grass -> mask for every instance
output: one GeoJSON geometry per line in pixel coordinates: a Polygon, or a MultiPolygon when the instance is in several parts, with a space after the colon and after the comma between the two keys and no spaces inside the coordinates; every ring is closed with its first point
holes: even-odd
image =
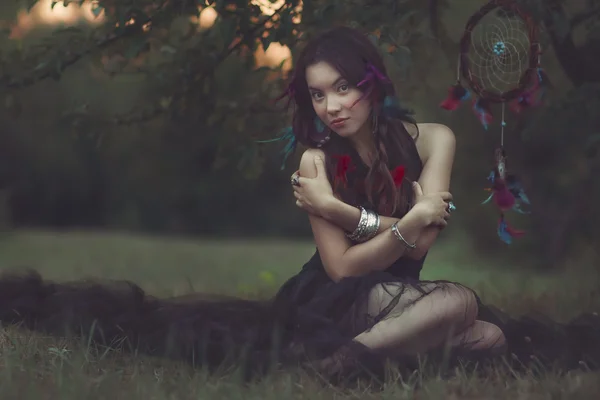
{"type": "MultiPolygon", "coordinates": [[[[340,399],[355,398],[482,399],[593,398],[600,390],[600,374],[594,372],[569,374],[560,377],[549,370],[536,380],[527,374],[506,378],[510,371],[499,370],[485,379],[459,372],[455,378],[443,380],[425,370],[403,379],[392,373],[384,392],[355,391],[343,392],[311,379],[299,370],[275,373],[258,383],[243,384],[233,371],[211,376],[200,370],[165,360],[130,356],[114,351],[98,352],[85,344],[38,336],[9,327],[0,333],[0,390],[3,398],[36,399],[209,399],[223,398],[266,399],[340,399]]],[[[261,241],[215,241],[148,237],[109,233],[73,232],[62,233],[22,231],[0,237],[0,268],[34,267],[49,279],[66,280],[93,276],[134,280],[150,293],[165,296],[200,291],[206,291],[250,297],[270,295],[312,255],[314,247],[310,242],[301,243],[281,240],[261,241]]],[[[526,272],[517,266],[490,265],[490,261],[474,258],[468,250],[468,245],[457,240],[440,244],[429,256],[423,277],[456,280],[476,289],[484,299],[512,313],[539,311],[558,319],[573,317],[580,312],[599,310],[598,274],[583,266],[572,267],[566,272],[540,275],[526,272]]]]}

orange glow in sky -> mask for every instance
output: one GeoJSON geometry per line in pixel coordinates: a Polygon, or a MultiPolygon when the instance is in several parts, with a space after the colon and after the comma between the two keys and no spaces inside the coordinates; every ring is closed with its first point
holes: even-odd
{"type": "Polygon", "coordinates": [[[279,43],[271,43],[266,52],[263,49],[262,45],[255,51],[255,60],[257,67],[265,66],[272,67],[277,67],[284,61],[282,68],[285,72],[289,71],[292,67],[291,50],[286,46],[282,45],[279,43]]]}
{"type": "Polygon", "coordinates": [[[86,0],[81,6],[71,3],[65,7],[61,1],[51,9],[52,0],[39,0],[29,13],[23,10],[18,13],[16,21],[12,26],[10,38],[15,39],[21,39],[36,27],[53,26],[72,26],[84,22],[95,25],[103,23],[105,19],[103,10],[97,17],[93,14],[92,10],[96,2],[95,0],[86,0]]]}
{"type": "Polygon", "coordinates": [[[213,7],[206,7],[200,11],[199,17],[191,17],[190,20],[194,23],[198,23],[202,29],[208,29],[213,26],[218,15],[213,7]]]}
{"type": "Polygon", "coordinates": [[[263,14],[267,15],[271,15],[285,3],[285,0],[274,0],[276,1],[272,2],[269,0],[252,0],[250,4],[258,5],[260,8],[263,14]]]}

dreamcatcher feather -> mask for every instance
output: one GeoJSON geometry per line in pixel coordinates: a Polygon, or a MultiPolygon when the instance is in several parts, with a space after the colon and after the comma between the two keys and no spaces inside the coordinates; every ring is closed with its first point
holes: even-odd
{"type": "Polygon", "coordinates": [[[439,105],[444,109],[452,111],[457,109],[463,101],[472,100],[472,110],[487,131],[494,120],[493,109],[495,105],[501,105],[500,143],[495,152],[495,160],[493,168],[488,177],[490,195],[482,204],[492,203],[498,208],[500,216],[498,221],[497,232],[501,240],[510,245],[514,237],[522,236],[524,232],[511,227],[506,220],[505,213],[510,210],[523,213],[522,205],[530,203],[517,176],[508,171],[506,152],[504,148],[505,114],[506,107],[517,114],[528,108],[539,105],[545,90],[550,84],[547,76],[540,66],[541,47],[538,40],[539,30],[533,19],[519,7],[515,0],[491,0],[468,19],[460,44],[460,54],[458,58],[456,83],[449,88],[448,97],[439,105]],[[468,90],[462,83],[467,82],[468,90]],[[492,19],[496,23],[488,23],[492,19]]]}

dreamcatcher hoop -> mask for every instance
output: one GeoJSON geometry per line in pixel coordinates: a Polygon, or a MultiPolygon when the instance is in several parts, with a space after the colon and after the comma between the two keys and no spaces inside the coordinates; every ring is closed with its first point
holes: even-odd
{"type": "Polygon", "coordinates": [[[526,91],[534,78],[537,70],[540,66],[541,46],[539,42],[539,29],[534,20],[528,14],[524,13],[514,0],[492,0],[469,18],[466,25],[464,33],[460,41],[460,51],[458,71],[458,81],[461,75],[468,83],[472,91],[479,97],[494,103],[504,103],[519,98],[524,91],[526,91]],[[521,77],[516,87],[506,92],[500,94],[487,90],[478,80],[471,70],[471,63],[469,57],[469,50],[472,44],[472,34],[475,27],[484,17],[497,9],[503,9],[522,19],[527,27],[527,37],[530,44],[528,65],[521,77]]]}

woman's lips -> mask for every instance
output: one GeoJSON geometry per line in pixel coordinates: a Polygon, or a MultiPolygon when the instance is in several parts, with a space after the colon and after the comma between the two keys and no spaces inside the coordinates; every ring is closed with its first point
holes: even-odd
{"type": "Polygon", "coordinates": [[[331,122],[331,125],[335,128],[340,128],[344,126],[346,121],[349,119],[347,118],[337,118],[331,122]]]}

